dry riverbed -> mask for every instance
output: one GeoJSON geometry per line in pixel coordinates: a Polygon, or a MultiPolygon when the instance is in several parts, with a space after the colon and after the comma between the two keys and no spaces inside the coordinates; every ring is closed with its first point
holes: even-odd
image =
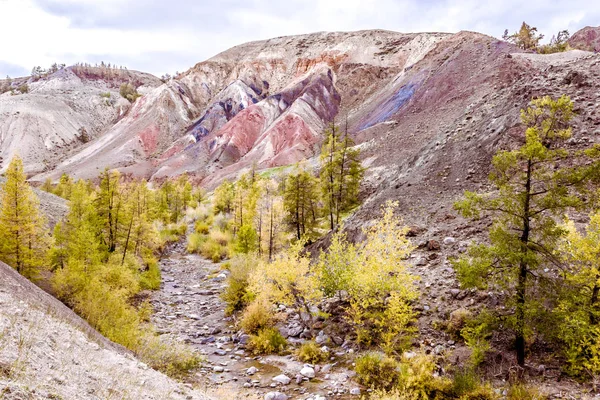
{"type": "MultiPolygon", "coordinates": [[[[152,321],[160,333],[174,336],[196,348],[205,358],[203,365],[192,377],[191,384],[206,388],[207,393],[223,399],[267,399],[271,400],[290,399],[343,399],[358,398],[358,385],[351,379],[353,373],[349,368],[351,350],[336,346],[324,334],[318,339],[331,348],[332,357],[328,363],[307,367],[292,355],[257,357],[246,351],[244,343],[248,337],[236,329],[234,319],[224,315],[225,304],[219,297],[226,285],[227,271],[222,271],[219,264],[213,263],[197,255],[186,254],[184,243],[180,242],[170,247],[167,253],[161,260],[162,282],[161,289],[151,294],[151,301],[155,311],[152,321]]],[[[298,326],[290,314],[288,324],[280,328],[287,337],[291,348],[305,340],[299,338],[298,326]]]]}

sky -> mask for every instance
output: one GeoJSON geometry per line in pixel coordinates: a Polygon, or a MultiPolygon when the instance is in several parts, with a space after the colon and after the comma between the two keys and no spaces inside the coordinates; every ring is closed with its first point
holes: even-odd
{"type": "Polygon", "coordinates": [[[79,62],[96,63],[102,61],[156,74],[183,72],[195,64],[238,44],[273,37],[324,31],[349,31],[367,29],[384,29],[402,32],[454,32],[469,30],[500,37],[506,28],[514,32],[524,20],[546,35],[547,39],[560,30],[567,29],[572,33],[587,25],[600,26],[600,1],[588,0],[557,1],[553,0],[501,0],[497,1],[469,0],[167,0],[0,0],[0,77],[29,75],[32,67],[39,65],[46,68],[55,62],[69,65],[79,62]]]}

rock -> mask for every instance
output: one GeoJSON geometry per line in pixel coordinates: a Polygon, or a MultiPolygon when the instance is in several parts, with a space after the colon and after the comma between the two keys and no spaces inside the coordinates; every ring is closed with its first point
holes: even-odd
{"type": "Polygon", "coordinates": [[[315,372],[314,368],[308,365],[306,365],[301,369],[300,374],[308,378],[314,378],[315,376],[315,372]]]}
{"type": "Polygon", "coordinates": [[[250,337],[250,336],[246,334],[243,334],[239,336],[238,341],[241,345],[246,345],[250,337]]]}
{"type": "Polygon", "coordinates": [[[216,366],[212,368],[215,373],[220,373],[224,372],[224,367],[220,366],[216,366]]]}
{"type": "Polygon", "coordinates": [[[423,266],[427,265],[427,259],[424,257],[418,257],[415,262],[415,265],[418,266],[423,266]]]}
{"type": "Polygon", "coordinates": [[[323,331],[320,331],[315,339],[315,341],[317,344],[321,344],[325,343],[329,340],[329,336],[325,335],[323,331]]]}
{"type": "Polygon", "coordinates": [[[445,349],[443,345],[438,345],[434,348],[434,352],[437,356],[438,355],[442,354],[445,350],[445,349]]]}
{"type": "Polygon", "coordinates": [[[440,249],[441,247],[439,242],[435,240],[429,240],[426,246],[429,251],[441,250],[440,249]]]}
{"type": "Polygon", "coordinates": [[[255,367],[253,366],[251,367],[246,370],[246,374],[251,376],[258,372],[258,369],[255,367]]]}
{"type": "Polygon", "coordinates": [[[283,393],[279,392],[270,392],[265,395],[264,400],[288,400],[289,397],[283,393]]]}
{"type": "Polygon", "coordinates": [[[287,385],[291,382],[291,378],[284,374],[280,374],[272,379],[274,381],[283,385],[287,385]]]}
{"type": "Polygon", "coordinates": [[[243,385],[244,388],[251,388],[252,386],[253,385],[249,382],[245,382],[243,385]]]}
{"type": "Polygon", "coordinates": [[[445,245],[451,245],[455,243],[456,241],[456,239],[452,237],[447,237],[443,239],[444,246],[445,245]]]}
{"type": "Polygon", "coordinates": [[[213,279],[217,281],[222,281],[226,279],[227,277],[227,275],[223,273],[222,273],[218,275],[213,279]]]}
{"type": "Polygon", "coordinates": [[[298,326],[291,326],[287,328],[287,334],[291,337],[297,337],[301,335],[304,330],[305,329],[301,326],[297,325],[298,326]]]}
{"type": "Polygon", "coordinates": [[[450,293],[453,298],[455,298],[460,294],[460,290],[455,288],[454,289],[450,289],[450,293]]]}
{"type": "Polygon", "coordinates": [[[353,395],[360,395],[361,393],[361,392],[360,388],[354,388],[350,389],[350,394],[353,395]]]}
{"type": "Polygon", "coordinates": [[[304,381],[304,377],[302,375],[298,374],[299,375],[296,375],[295,379],[297,384],[299,385],[304,381]]]}

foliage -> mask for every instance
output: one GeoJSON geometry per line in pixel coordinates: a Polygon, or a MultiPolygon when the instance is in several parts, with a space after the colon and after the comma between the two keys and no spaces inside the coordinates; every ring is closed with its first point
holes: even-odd
{"type": "Polygon", "coordinates": [[[240,327],[246,332],[250,334],[256,334],[260,331],[274,326],[275,321],[271,305],[262,299],[256,299],[245,309],[240,321],[240,327]]]}
{"type": "Polygon", "coordinates": [[[318,180],[309,172],[297,166],[293,173],[290,173],[285,179],[282,191],[283,199],[283,205],[285,212],[285,221],[295,232],[298,240],[307,235],[311,235],[317,224],[318,212],[317,202],[319,197],[318,186],[318,180]]]}
{"type": "Polygon", "coordinates": [[[234,186],[232,182],[226,180],[217,187],[214,192],[213,199],[213,206],[215,210],[215,213],[229,213],[233,210],[234,190],[234,186]]]}
{"type": "Polygon", "coordinates": [[[121,84],[119,92],[122,97],[126,99],[132,103],[136,101],[136,99],[142,96],[138,93],[136,88],[130,83],[125,83],[121,84]]]}
{"type": "Polygon", "coordinates": [[[292,308],[296,313],[305,327],[312,330],[314,319],[312,307],[316,305],[322,296],[318,286],[318,281],[314,274],[310,273],[310,259],[300,254],[302,245],[300,242],[276,256],[272,262],[260,262],[250,276],[250,283],[251,291],[257,296],[264,298],[271,303],[282,304],[292,308]]]}
{"type": "Polygon", "coordinates": [[[364,171],[359,159],[360,151],[354,147],[354,142],[347,132],[347,124],[343,135],[339,132],[339,128],[333,124],[325,131],[325,140],[321,150],[320,163],[320,181],[324,210],[329,216],[330,227],[331,231],[340,224],[340,215],[355,206],[358,202],[358,194],[364,171]]]}
{"type": "Polygon", "coordinates": [[[172,377],[181,378],[199,366],[202,360],[200,356],[191,348],[180,343],[157,336],[150,332],[146,332],[142,337],[136,355],[152,368],[162,372],[172,377]]]}
{"type": "Polygon", "coordinates": [[[503,39],[512,43],[518,46],[519,48],[527,50],[533,50],[539,47],[539,42],[543,39],[544,35],[541,34],[537,35],[537,28],[531,26],[523,22],[519,31],[509,35],[508,30],[504,30],[503,39]]]}
{"type": "Polygon", "coordinates": [[[355,272],[358,267],[356,264],[359,259],[358,249],[353,244],[348,242],[347,237],[342,227],[339,231],[332,236],[330,245],[326,252],[321,252],[317,265],[317,270],[319,274],[319,281],[325,296],[331,297],[337,295],[341,297],[343,292],[347,291],[353,281],[355,272]]]}
{"type": "Polygon", "coordinates": [[[526,385],[522,383],[518,383],[510,386],[507,393],[507,400],[542,400],[546,398],[540,391],[535,388],[531,386],[526,385]]]}
{"type": "Polygon", "coordinates": [[[370,352],[357,357],[355,361],[355,370],[357,374],[357,381],[363,385],[373,389],[377,389],[390,390],[397,386],[400,378],[400,373],[398,364],[394,359],[380,353],[370,352]]]}
{"type": "Polygon", "coordinates": [[[553,53],[562,52],[569,50],[570,48],[568,44],[568,40],[570,36],[568,30],[561,30],[557,35],[553,35],[550,41],[547,45],[540,46],[539,52],[543,54],[549,54],[553,53]]]}
{"type": "Polygon", "coordinates": [[[236,239],[235,246],[235,250],[239,253],[247,254],[256,251],[257,247],[258,235],[254,228],[250,225],[244,224],[239,229],[236,239]]]}
{"type": "Polygon", "coordinates": [[[491,217],[493,222],[489,232],[490,245],[472,245],[466,255],[453,261],[459,280],[467,287],[475,286],[492,290],[504,290],[508,295],[508,308],[514,312],[506,317],[506,326],[511,328],[515,335],[515,345],[518,363],[522,366],[525,361],[525,339],[535,326],[539,316],[547,313],[556,291],[551,288],[560,275],[547,274],[544,269],[553,266],[556,261],[554,250],[567,232],[556,220],[567,210],[582,207],[584,203],[581,194],[597,166],[595,150],[575,152],[569,152],[562,147],[562,143],[572,135],[569,123],[573,116],[573,103],[566,95],[555,100],[545,97],[533,100],[528,108],[520,113],[522,121],[527,128],[525,134],[525,144],[516,150],[498,152],[493,159],[493,169],[489,179],[496,189],[495,193],[481,194],[466,192],[464,200],[457,202],[454,207],[466,217],[477,218],[482,214],[491,217]]]}
{"type": "Polygon", "coordinates": [[[349,316],[357,335],[358,342],[365,345],[379,344],[389,354],[399,351],[407,347],[415,332],[414,322],[417,317],[410,304],[415,300],[418,294],[413,284],[415,279],[407,270],[404,261],[413,249],[406,237],[407,228],[401,228],[399,219],[394,216],[395,203],[389,202],[383,207],[383,216],[375,224],[364,230],[366,241],[356,250],[353,245],[348,244],[342,233],[335,234],[333,241],[333,255],[321,257],[319,265],[320,274],[324,279],[326,293],[330,293],[334,290],[342,290],[346,284],[349,297],[349,316]]]}
{"type": "Polygon", "coordinates": [[[27,182],[23,167],[23,163],[20,157],[16,156],[11,160],[5,174],[6,180],[0,189],[0,259],[17,270],[21,274],[30,278],[35,277],[44,264],[46,258],[46,254],[51,242],[44,218],[39,211],[39,200],[27,182]]]}
{"type": "Polygon", "coordinates": [[[232,258],[229,264],[229,269],[230,273],[227,279],[227,286],[220,296],[226,303],[225,315],[230,315],[243,309],[249,304],[253,296],[248,290],[250,273],[259,260],[250,255],[236,256],[232,258]]]}
{"type": "Polygon", "coordinates": [[[484,322],[480,324],[470,324],[464,327],[461,331],[461,335],[464,339],[466,344],[471,350],[470,363],[473,368],[478,367],[484,360],[487,352],[489,351],[490,347],[488,340],[491,333],[488,324],[484,322]]]}
{"type": "Polygon", "coordinates": [[[324,351],[313,341],[309,341],[302,343],[300,347],[297,352],[298,359],[303,362],[313,364],[317,364],[323,362],[327,360],[329,355],[328,352],[324,351]]]}
{"type": "Polygon", "coordinates": [[[24,94],[29,92],[29,88],[27,84],[25,83],[23,84],[22,84],[16,89],[22,94],[24,94]]]}
{"type": "Polygon", "coordinates": [[[285,339],[277,329],[269,327],[261,329],[257,334],[250,336],[247,347],[252,353],[257,355],[264,354],[280,354],[285,350],[287,343],[285,339]]]}

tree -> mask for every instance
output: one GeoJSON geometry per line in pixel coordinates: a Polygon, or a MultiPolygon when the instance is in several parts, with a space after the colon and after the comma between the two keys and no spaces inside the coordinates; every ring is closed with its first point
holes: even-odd
{"type": "Polygon", "coordinates": [[[340,214],[349,210],[358,203],[358,194],[364,171],[359,160],[360,150],[353,148],[354,144],[348,133],[347,126],[343,135],[339,132],[338,127],[333,123],[325,132],[326,138],[322,147],[320,160],[321,164],[320,179],[323,201],[325,210],[329,216],[331,231],[340,224],[340,214]]]}
{"type": "Polygon", "coordinates": [[[120,180],[120,173],[115,170],[111,171],[107,169],[100,175],[100,187],[95,201],[105,244],[110,254],[116,250],[120,226],[120,219],[122,216],[124,205],[123,193],[120,180]]]}
{"type": "Polygon", "coordinates": [[[502,37],[504,40],[512,43],[518,46],[519,48],[527,50],[534,50],[538,48],[539,42],[543,39],[544,35],[540,34],[538,36],[536,27],[532,27],[526,23],[524,21],[519,31],[509,35],[506,29],[502,37]]]}
{"type": "Polygon", "coordinates": [[[230,181],[226,180],[217,187],[214,192],[214,198],[213,202],[215,210],[215,213],[229,213],[233,210],[234,188],[234,184],[230,181]]]}
{"type": "Polygon", "coordinates": [[[310,234],[317,224],[317,219],[318,213],[317,209],[318,191],[318,180],[309,172],[297,166],[295,171],[288,175],[284,181],[283,192],[284,209],[286,214],[286,222],[292,227],[296,234],[298,241],[305,235],[310,234]]]}
{"type": "Polygon", "coordinates": [[[35,277],[44,263],[50,240],[44,219],[39,210],[39,200],[27,182],[23,167],[23,162],[19,156],[15,156],[11,161],[6,172],[6,182],[1,186],[0,203],[0,259],[13,267],[21,274],[28,277],[35,277]]]}
{"type": "Polygon", "coordinates": [[[516,353],[518,364],[523,367],[525,360],[525,338],[534,325],[535,316],[544,311],[544,301],[554,293],[544,284],[550,284],[556,275],[544,271],[546,267],[550,268],[558,264],[554,251],[566,231],[557,221],[568,209],[582,207],[584,203],[580,194],[597,166],[597,162],[590,164],[591,158],[597,158],[597,150],[582,152],[570,152],[561,146],[571,135],[570,121],[573,117],[573,103],[566,95],[554,100],[547,96],[532,101],[529,107],[521,112],[521,119],[526,128],[524,145],[514,150],[499,151],[493,158],[490,179],[496,190],[490,193],[480,194],[466,191],[464,199],[455,204],[455,208],[465,217],[478,218],[482,215],[491,218],[493,223],[489,231],[489,244],[477,244],[470,247],[467,255],[453,261],[460,282],[467,287],[478,287],[493,290],[504,290],[508,295],[508,309],[513,312],[505,316],[507,326],[514,332],[516,353]]]}

